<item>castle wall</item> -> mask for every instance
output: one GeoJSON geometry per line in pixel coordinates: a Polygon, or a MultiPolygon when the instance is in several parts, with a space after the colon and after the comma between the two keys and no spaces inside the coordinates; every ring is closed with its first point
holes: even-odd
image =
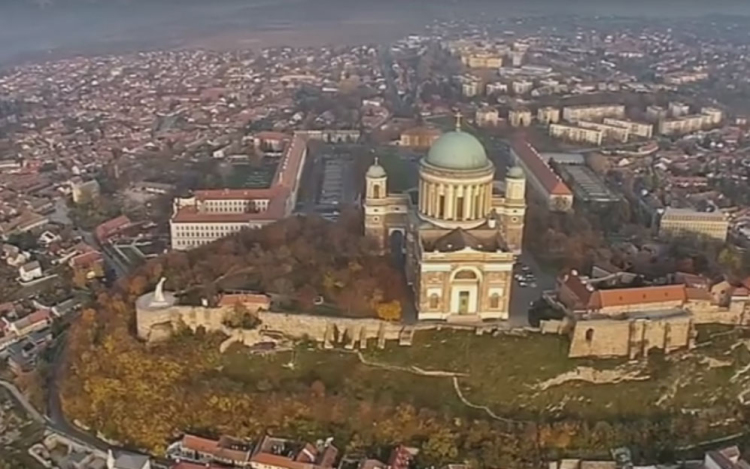
{"type": "Polygon", "coordinates": [[[693,322],[690,316],[660,320],[604,320],[578,321],[573,329],[569,354],[570,358],[587,357],[625,357],[634,358],[646,355],[648,351],[654,348],[669,352],[691,346],[694,332],[693,322]]]}
{"type": "Polygon", "coordinates": [[[573,329],[569,353],[569,357],[573,358],[594,356],[603,357],[615,357],[628,356],[629,352],[630,330],[630,321],[613,321],[601,320],[599,321],[579,321],[573,329]]]}
{"type": "MultiPolygon", "coordinates": [[[[405,326],[377,319],[364,318],[360,319],[346,318],[338,318],[300,314],[265,312],[261,311],[256,314],[261,321],[260,332],[279,333],[292,338],[301,339],[306,337],[319,342],[336,338],[340,341],[346,336],[350,339],[371,339],[382,338],[386,340],[396,340],[405,326]]],[[[223,324],[223,320],[234,307],[228,306],[215,308],[184,306],[174,306],[158,310],[136,310],[138,338],[148,341],[156,341],[166,339],[169,334],[165,332],[170,324],[174,328],[183,325],[194,331],[203,326],[208,333],[218,331],[226,333],[231,332],[223,324]]]]}

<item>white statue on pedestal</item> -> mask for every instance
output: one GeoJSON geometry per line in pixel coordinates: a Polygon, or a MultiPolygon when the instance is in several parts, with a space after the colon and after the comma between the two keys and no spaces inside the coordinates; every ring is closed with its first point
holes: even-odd
{"type": "Polygon", "coordinates": [[[167,304],[167,302],[164,296],[163,286],[166,281],[166,277],[162,277],[158,283],[155,290],[150,306],[161,306],[167,304]]]}

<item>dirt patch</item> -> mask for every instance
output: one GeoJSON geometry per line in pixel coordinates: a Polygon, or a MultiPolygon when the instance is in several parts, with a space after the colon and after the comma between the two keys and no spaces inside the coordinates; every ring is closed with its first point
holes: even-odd
{"type": "Polygon", "coordinates": [[[635,367],[631,365],[624,366],[609,370],[600,370],[589,367],[578,367],[575,369],[564,373],[535,385],[534,389],[542,391],[573,381],[582,381],[593,384],[613,384],[628,381],[640,381],[647,380],[651,377],[644,373],[641,367],[635,367]]]}

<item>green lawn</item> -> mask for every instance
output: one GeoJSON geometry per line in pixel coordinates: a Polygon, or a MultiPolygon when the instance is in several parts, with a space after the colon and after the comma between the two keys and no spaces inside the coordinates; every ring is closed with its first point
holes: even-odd
{"type": "Polygon", "coordinates": [[[328,393],[350,397],[358,401],[410,403],[416,406],[451,411],[460,414],[466,414],[466,409],[456,396],[449,379],[415,376],[407,372],[387,371],[362,364],[354,353],[337,350],[330,351],[300,347],[296,352],[284,352],[263,356],[249,355],[240,346],[230,348],[222,357],[222,374],[254,391],[269,391],[293,394],[307,391],[315,381],[323,382],[328,393]]]}

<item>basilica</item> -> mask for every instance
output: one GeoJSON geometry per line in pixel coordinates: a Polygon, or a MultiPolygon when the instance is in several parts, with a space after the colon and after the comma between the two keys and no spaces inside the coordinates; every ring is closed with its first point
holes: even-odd
{"type": "Polygon", "coordinates": [[[495,180],[495,168],[481,143],[471,134],[461,131],[460,119],[455,131],[446,133],[436,140],[419,164],[419,187],[402,193],[389,193],[387,189],[387,172],[376,162],[367,171],[364,204],[365,232],[377,241],[382,250],[386,249],[394,238],[403,237],[407,280],[413,288],[419,320],[473,321],[508,319],[513,265],[522,248],[525,209],[525,177],[522,168],[514,167],[509,170],[503,183],[495,180]]]}

